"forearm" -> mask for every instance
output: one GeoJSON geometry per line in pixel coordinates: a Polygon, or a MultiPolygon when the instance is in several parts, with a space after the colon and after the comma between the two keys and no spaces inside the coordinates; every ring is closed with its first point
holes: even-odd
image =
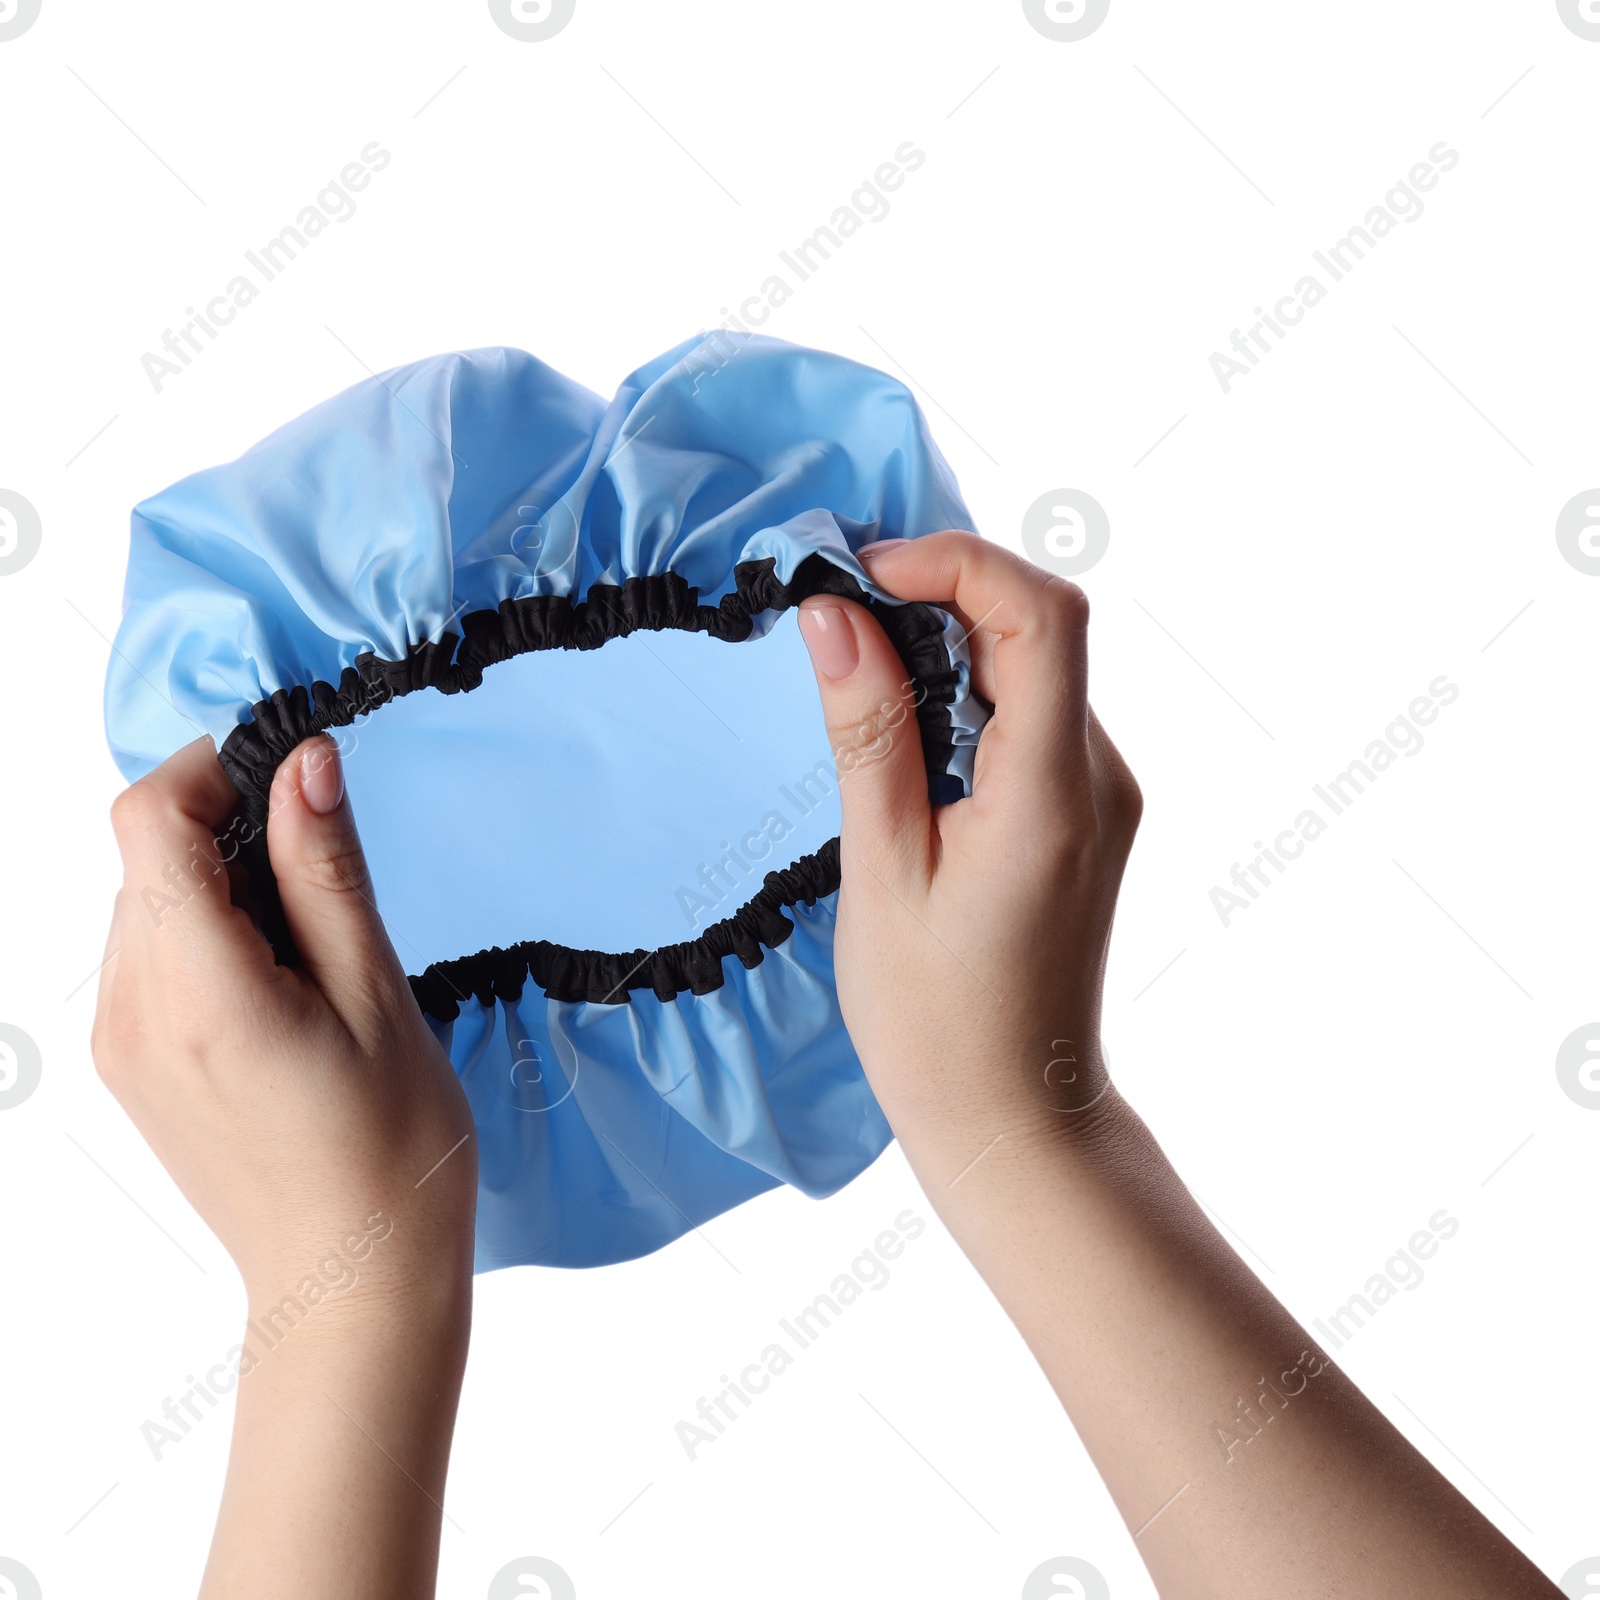
{"type": "Polygon", "coordinates": [[[1137,1116],[1111,1089],[1091,1109],[1071,1115],[1018,1109],[989,1153],[952,1185],[965,1157],[954,1135],[907,1129],[901,1139],[934,1204],[1030,1345],[1105,1480],[1164,1595],[1190,1600],[1297,1595],[1544,1597],[1558,1592],[1423,1459],[1325,1356],[1212,1227],[1137,1116]]]}
{"type": "MultiPolygon", "coordinates": [[[[1169,1600],[1302,1596],[1552,1597],[1557,1593],[1387,1424],[1254,1278],[1206,1220],[1141,1123],[1107,1085],[1097,1047],[1102,985],[1118,890],[1143,806],[1137,782],[1087,703],[1087,596],[964,533],[871,545],[857,552],[875,583],[902,600],[952,607],[970,645],[974,692],[990,705],[966,799],[930,811],[922,753],[910,739],[875,744],[870,762],[840,762],[841,878],[834,952],[842,1012],[875,1094],[930,1199],[1037,1355],[1169,1600]]],[[[835,750],[850,751],[901,700],[902,668],[882,632],[860,609],[816,596],[801,611],[835,750]]]]}
{"type": "Polygon", "coordinates": [[[449,1448],[466,1355],[470,1318],[470,1287],[451,1282],[407,1295],[388,1294],[320,1307],[288,1332],[265,1323],[269,1299],[253,1297],[247,1335],[253,1362],[241,1377],[227,1479],[201,1600],[338,1597],[343,1600],[433,1595],[449,1448]]]}

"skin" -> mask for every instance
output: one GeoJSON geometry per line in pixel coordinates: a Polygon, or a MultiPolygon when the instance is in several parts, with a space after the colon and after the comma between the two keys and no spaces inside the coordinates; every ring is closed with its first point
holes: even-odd
{"type": "Polygon", "coordinates": [[[208,738],[186,747],[117,799],[112,818],[124,864],[99,995],[92,1050],[101,1076],[240,1269],[250,1311],[242,1342],[260,1358],[241,1372],[229,1470],[201,1595],[208,1597],[407,1597],[433,1594],[447,1461],[470,1326],[476,1162],[469,1107],[447,1059],[425,1026],[379,920],[333,746],[314,740],[281,766],[272,797],[268,845],[304,967],[280,968],[245,912],[235,906],[216,840],[237,801],[208,738]],[[357,1282],[271,1332],[266,1315],[352,1235],[357,1282]]]}
{"type": "MultiPolygon", "coordinates": [[[[865,609],[828,597],[806,602],[801,617],[842,779],[842,875],[835,958],[842,1009],[870,1082],[928,1199],[1023,1335],[1110,1489],[1162,1595],[1177,1600],[1358,1596],[1366,1600],[1559,1600],[1559,1592],[1408,1444],[1262,1286],[1211,1225],[1108,1076],[1099,1045],[1102,984],[1117,893],[1142,809],[1138,786],[1087,703],[1087,604],[1081,591],[965,533],[947,533],[861,552],[885,592],[947,606],[972,632],[974,687],[996,710],[979,746],[973,796],[931,811],[910,691],[896,653],[865,609]]],[[[234,801],[208,741],[197,742],[124,794],[113,813],[125,865],[94,1037],[99,1071],[241,1268],[254,1318],[283,1297],[328,1247],[379,1210],[395,1223],[348,1294],[313,1312],[241,1382],[229,1473],[203,1596],[431,1595],[448,1447],[467,1342],[475,1171],[470,1117],[448,1062],[421,1021],[378,919],[331,745],[313,740],[281,768],[267,838],[305,968],[280,970],[231,896],[228,872],[199,873],[181,908],[152,911],[149,888],[172,898],[167,865],[206,859],[234,801]]]]}

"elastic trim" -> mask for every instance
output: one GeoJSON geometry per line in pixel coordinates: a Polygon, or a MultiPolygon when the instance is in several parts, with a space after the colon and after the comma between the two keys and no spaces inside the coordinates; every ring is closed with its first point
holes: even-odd
{"type": "Polygon", "coordinates": [[[516,1002],[529,979],[551,999],[607,1004],[623,1001],[630,990],[649,988],[665,1003],[680,993],[706,994],[723,985],[722,958],[735,955],[748,970],[760,965],[766,948],[778,948],[794,929],[782,909],[804,902],[808,907],[837,891],[840,881],[838,837],[784,869],[767,874],[763,888],[732,917],[711,925],[694,940],[655,949],[616,953],[577,950],[538,939],[504,949],[494,947],[460,959],[431,965],[422,975],[408,980],[422,1010],[442,1021],[454,1020],[468,995],[487,1008],[497,1000],[516,1002]]]}
{"type": "MultiPolygon", "coordinates": [[[[525,653],[554,649],[589,650],[638,631],[697,631],[731,643],[749,639],[757,613],[787,610],[814,594],[829,593],[865,604],[884,628],[909,673],[933,800],[950,799],[947,771],[954,747],[950,713],[960,680],[943,641],[944,615],[922,603],[885,603],[869,596],[852,576],[816,553],[803,560],[788,585],[777,581],[773,557],[735,566],[736,589],[715,606],[699,604],[698,591],[675,573],[629,578],[621,585],[595,584],[584,601],[562,596],[530,596],[463,617],[462,632],[414,647],[398,662],[365,653],[343,671],[338,688],[323,681],[274,693],[225,739],[220,762],[240,795],[248,826],[238,852],[260,912],[262,928],[281,965],[299,965],[266,849],[266,827],[272,781],[280,763],[307,737],[351,724],[383,704],[426,687],[454,695],[480,686],[485,668],[525,653]]],[[[465,997],[515,999],[530,976],[549,999],[620,1003],[630,990],[649,988],[664,1002],[683,992],[704,994],[722,985],[721,960],[731,953],[750,969],[794,931],[781,908],[826,897],[839,887],[837,839],[783,871],[768,874],[762,889],[734,915],[685,943],[627,953],[580,951],[538,940],[438,963],[409,980],[422,1010],[444,1022],[454,1019],[465,997]]]]}

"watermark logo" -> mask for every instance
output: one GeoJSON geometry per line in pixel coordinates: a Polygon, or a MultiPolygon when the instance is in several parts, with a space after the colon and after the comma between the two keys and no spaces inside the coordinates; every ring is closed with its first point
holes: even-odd
{"type": "Polygon", "coordinates": [[[1074,42],[1084,39],[1097,30],[1106,19],[1110,8],[1110,0],[1023,0],[1023,11],[1031,26],[1044,37],[1056,42],[1074,42]]]}
{"type": "Polygon", "coordinates": [[[512,1561],[499,1570],[491,1581],[487,1593],[488,1600],[571,1600],[576,1600],[576,1588],[568,1574],[557,1564],[545,1558],[526,1556],[512,1561]]]}
{"type": "Polygon", "coordinates": [[[1586,575],[1600,576],[1600,488],[1593,488],[1573,497],[1562,509],[1556,521],[1556,541],[1563,558],[1578,571],[1586,575]]]}
{"type": "Polygon", "coordinates": [[[721,309],[723,321],[686,360],[696,379],[694,390],[698,392],[700,381],[721,371],[743,347],[731,334],[746,335],[769,322],[773,314],[797,294],[800,287],[824,268],[868,225],[885,221],[894,207],[889,197],[904,186],[909,175],[921,170],[928,156],[909,138],[896,146],[891,159],[881,161],[811,234],[776,253],[784,271],[771,270],[754,292],[721,309]]]}
{"type": "MultiPolygon", "coordinates": [[[[1556,0],[1556,8],[1566,26],[1577,36],[1588,41],[1600,41],[1600,0],[1556,0]]],[[[1597,1580],[1597,1592],[1600,1592],[1600,1580],[1597,1580]]]]}
{"type": "Polygon", "coordinates": [[[30,1570],[21,1563],[10,1558],[0,1556],[0,1600],[42,1600],[41,1586],[30,1570]]]}
{"type": "Polygon", "coordinates": [[[1443,139],[1430,148],[1427,160],[1418,161],[1366,214],[1364,220],[1325,248],[1310,252],[1320,272],[1307,272],[1267,310],[1264,304],[1254,307],[1254,322],[1232,331],[1228,351],[1213,351],[1208,363],[1224,394],[1230,394],[1234,382],[1257,368],[1327,295],[1403,223],[1414,224],[1427,209],[1422,196],[1437,188],[1441,176],[1457,167],[1461,156],[1443,139]]]}
{"type": "Polygon", "coordinates": [[[1573,1102],[1586,1109],[1600,1109],[1600,1020],[1578,1028],[1563,1041],[1556,1054],[1556,1074],[1562,1090],[1573,1102]]]}
{"type": "MultiPolygon", "coordinates": [[[[837,793],[837,763],[820,760],[808,771],[777,790],[784,803],[768,811],[755,828],[739,836],[737,843],[721,841],[722,855],[712,861],[702,861],[694,884],[679,884],[673,895],[687,926],[697,931],[718,920],[723,907],[763,881],[774,849],[795,832],[800,822],[837,793]]],[[[848,758],[852,751],[842,745],[842,755],[848,758]]]]}
{"type": "Polygon", "coordinates": [[[571,21],[575,13],[576,0],[489,0],[489,12],[498,27],[510,37],[522,42],[542,42],[560,33],[571,21]]]}
{"type": "Polygon", "coordinates": [[[42,535],[42,524],[37,511],[29,501],[14,491],[0,488],[0,577],[8,576],[25,568],[39,551],[42,535]]]}
{"type": "Polygon", "coordinates": [[[569,1077],[562,1062],[555,1062],[555,1071],[545,1060],[514,1005],[505,1007],[506,1033],[512,1056],[507,1070],[491,1065],[491,1084],[498,1096],[515,1110],[531,1116],[550,1113],[574,1093],[581,1067],[581,1058],[572,1058],[569,1077]]]}
{"type": "Polygon", "coordinates": [[[1405,712],[1399,713],[1383,732],[1383,737],[1370,742],[1362,756],[1311,790],[1328,813],[1308,804],[1290,825],[1274,835],[1270,846],[1262,839],[1254,840],[1255,855],[1244,864],[1234,862],[1226,885],[1214,884],[1208,896],[1225,929],[1230,927],[1235,913],[1248,910],[1304,853],[1307,846],[1322,836],[1337,817],[1350,808],[1401,757],[1415,757],[1427,742],[1422,730],[1437,721],[1441,708],[1453,705],[1461,690],[1443,674],[1428,684],[1428,693],[1414,697],[1405,712]]]}
{"type": "Polygon", "coordinates": [[[1594,1556],[1580,1561],[1568,1569],[1560,1581],[1561,1592],[1571,1600],[1600,1600],[1600,1556],[1594,1556]]]}
{"type": "Polygon", "coordinates": [[[1103,1576],[1092,1564],[1077,1558],[1062,1556],[1047,1560],[1030,1573],[1021,1590],[1021,1600],[1049,1600],[1053,1596],[1059,1600],[1110,1600],[1110,1588],[1103,1576]]]}
{"type": "Polygon", "coordinates": [[[827,1291],[817,1295],[811,1303],[776,1321],[782,1337],[770,1342],[735,1374],[724,1372],[719,1377],[720,1387],[710,1396],[699,1396],[692,1420],[680,1417],[673,1430],[690,1463],[696,1462],[699,1451],[720,1441],[730,1427],[769,1389],[774,1379],[789,1370],[804,1351],[817,1342],[863,1294],[884,1289],[894,1276],[889,1263],[898,1260],[909,1242],[924,1234],[927,1223],[909,1208],[895,1217],[893,1226],[880,1231],[850,1264],[849,1271],[837,1273],[827,1291]]]}
{"type": "Polygon", "coordinates": [[[1253,1385],[1251,1397],[1236,1396],[1232,1413],[1226,1423],[1210,1423],[1212,1438],[1227,1465],[1234,1464],[1236,1451],[1255,1442],[1287,1412],[1293,1400],[1305,1392],[1310,1382],[1327,1370],[1327,1364],[1316,1350],[1303,1350],[1293,1366],[1274,1375],[1259,1374],[1253,1385]]]}
{"type": "Polygon", "coordinates": [[[547,552],[554,552],[553,560],[564,559],[566,554],[576,549],[580,537],[577,518],[565,499],[558,499],[548,505],[538,502],[516,506],[515,520],[508,537],[509,553],[535,571],[547,552]]]}
{"type": "Polygon", "coordinates": [[[297,1286],[274,1305],[258,1308],[246,1322],[246,1337],[201,1376],[186,1374],[184,1390],[177,1396],[165,1396],[158,1419],[145,1418],[139,1431],[154,1460],[160,1464],[167,1449],[183,1441],[238,1384],[252,1375],[291,1332],[327,1302],[347,1295],[359,1282],[359,1264],[369,1259],[375,1245],[390,1237],[394,1224],[381,1210],[369,1214],[360,1233],[352,1232],[327,1249],[311,1269],[302,1274],[297,1286]]]}
{"type": "Polygon", "coordinates": [[[1040,1101],[1056,1112],[1069,1113],[1087,1110],[1101,1099],[1110,1085],[1105,1053],[1094,1030],[1074,1029],[1075,1038],[1061,1037],[1050,1039],[1050,1055],[1039,1080],[1031,1085],[1040,1101]]]}
{"type": "Polygon", "coordinates": [[[1046,492],[1033,502],[1022,517],[1021,536],[1025,554],[1038,566],[1059,576],[1072,577],[1091,569],[1106,553],[1110,539],[1109,519],[1103,507],[1091,496],[1076,489],[1060,488],[1046,492]]]}
{"type": "Polygon", "coordinates": [[[12,1109],[26,1101],[38,1087],[42,1074],[42,1060],[38,1047],[30,1036],[21,1029],[8,1024],[0,1024],[0,1111],[12,1109]]]}
{"type": "Polygon", "coordinates": [[[374,139],[361,148],[359,159],[348,162],[285,227],[254,249],[244,250],[243,257],[250,270],[238,273],[201,307],[198,303],[187,306],[178,328],[165,328],[159,351],[146,349],[140,359],[143,372],[158,396],[169,379],[180,375],[234,322],[240,311],[250,305],[332,225],[349,221],[359,208],[355,196],[370,186],[373,176],[389,167],[393,156],[374,139]]]}
{"type": "Polygon", "coordinates": [[[1402,1290],[1410,1292],[1421,1286],[1427,1272],[1422,1264],[1438,1254],[1441,1241],[1448,1241],[1460,1231],[1460,1223],[1443,1207],[1431,1215],[1426,1226],[1415,1231],[1383,1265],[1383,1270],[1370,1275],[1361,1292],[1354,1293],[1344,1304],[1329,1313],[1327,1320],[1313,1319],[1312,1325],[1335,1351],[1341,1348],[1402,1290]]]}
{"type": "Polygon", "coordinates": [[[0,42],[5,42],[16,38],[27,32],[38,19],[41,11],[42,0],[0,0],[0,42]]]}

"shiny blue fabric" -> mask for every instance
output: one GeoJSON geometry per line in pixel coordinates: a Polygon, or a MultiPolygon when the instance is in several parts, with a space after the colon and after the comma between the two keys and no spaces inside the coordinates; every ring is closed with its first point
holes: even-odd
{"type": "MultiPolygon", "coordinates": [[[[279,430],[236,461],[189,477],[134,509],[123,621],[108,670],[105,717],[114,758],[131,781],[204,730],[221,745],[274,691],[331,682],[367,652],[391,661],[461,628],[461,617],[535,594],[584,598],[594,584],[673,572],[712,605],[735,590],[735,566],[771,557],[783,582],[817,553],[877,594],[853,553],[865,542],[972,525],[955,483],[908,391],[890,377],[835,356],[725,331],[690,341],[632,373],[609,404],[522,352],[497,348],[435,357],[361,383],[279,430]]],[[[763,879],[838,831],[836,777],[794,618],[760,613],[752,640],[733,644],[692,633],[633,634],[590,652],[539,652],[496,664],[467,695],[412,692],[337,733],[382,912],[406,970],[524,938],[627,951],[686,940],[747,901],[763,879]]],[[[466,999],[453,1023],[429,1019],[470,1096],[480,1143],[479,1270],[521,1263],[592,1265],[639,1256],[779,1182],[826,1196],[858,1174],[891,1138],[840,1020],[832,977],[836,894],[786,912],[796,931],[752,968],[725,957],[721,987],[664,1002],[646,988],[608,1005],[552,1000],[530,981],[518,1001],[466,999]]],[[[943,640],[958,676],[948,774],[966,793],[984,713],[969,692],[964,634],[946,618],[943,640]]]]}

